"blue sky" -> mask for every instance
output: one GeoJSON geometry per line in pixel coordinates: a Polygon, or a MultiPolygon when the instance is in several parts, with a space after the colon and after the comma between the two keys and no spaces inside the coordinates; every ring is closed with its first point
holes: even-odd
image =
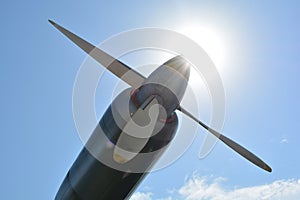
{"type": "MultiPolygon", "coordinates": [[[[199,135],[183,156],[172,165],[149,175],[140,186],[132,199],[219,199],[246,198],[249,193],[258,199],[263,197],[293,199],[300,195],[299,129],[300,100],[299,89],[299,65],[300,31],[299,27],[300,5],[292,1],[282,4],[272,1],[244,3],[227,1],[217,3],[196,1],[174,1],[170,2],[152,1],[147,3],[137,2],[118,2],[102,3],[98,1],[81,2],[67,1],[50,1],[46,3],[30,1],[22,2],[4,1],[1,5],[1,71],[0,76],[1,100],[1,155],[2,161],[0,169],[1,177],[1,194],[3,199],[53,199],[64,176],[82,148],[73,120],[72,109],[72,92],[76,74],[86,55],[58,32],[47,21],[49,17],[95,44],[99,43],[112,35],[132,28],[157,27],[180,31],[181,27],[188,26],[207,28],[221,38],[223,59],[218,63],[226,94],[226,118],[222,132],[252,150],[272,166],[273,170],[271,174],[264,172],[243,159],[219,141],[208,157],[200,161],[197,156],[206,131],[199,130],[199,135]]],[[[219,46],[211,51],[218,51],[219,46]]]]}

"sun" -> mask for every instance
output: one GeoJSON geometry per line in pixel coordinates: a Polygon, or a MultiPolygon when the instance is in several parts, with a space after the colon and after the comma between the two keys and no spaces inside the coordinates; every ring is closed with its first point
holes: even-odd
{"type": "Polygon", "coordinates": [[[179,27],[178,32],[186,36],[196,42],[199,46],[203,48],[206,53],[207,53],[214,63],[219,71],[223,71],[222,70],[226,64],[226,59],[228,56],[228,48],[225,48],[226,44],[226,41],[218,31],[211,28],[205,26],[189,25],[187,26],[179,27]]]}

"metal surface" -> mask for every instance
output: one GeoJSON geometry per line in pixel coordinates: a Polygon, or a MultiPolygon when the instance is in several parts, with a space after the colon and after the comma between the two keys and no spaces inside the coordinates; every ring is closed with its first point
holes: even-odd
{"type": "MultiPolygon", "coordinates": [[[[120,171],[99,161],[99,157],[103,156],[109,158],[113,162],[114,149],[119,139],[122,134],[122,130],[114,119],[112,108],[118,100],[129,94],[128,91],[123,91],[112,103],[103,116],[86,145],[81,152],[66,176],[59,190],[55,199],[58,200],[84,200],[125,199],[129,198],[133,191],[147,174],[146,170],[152,167],[163,153],[166,147],[175,135],[178,124],[178,119],[175,113],[172,123],[165,123],[163,129],[152,137],[148,138],[147,142],[139,152],[156,152],[146,160],[135,157],[125,164],[115,162],[115,165],[126,166],[127,171],[120,171]],[[136,167],[137,164],[145,172],[141,173],[133,173],[132,167],[136,167]],[[110,141],[109,145],[103,141],[110,141]],[[161,149],[163,151],[156,151],[161,149]]],[[[137,109],[131,100],[130,105],[135,111],[137,109]]],[[[121,116],[123,113],[117,113],[121,116]]],[[[124,126],[126,125],[126,121],[124,121],[124,126]]]]}

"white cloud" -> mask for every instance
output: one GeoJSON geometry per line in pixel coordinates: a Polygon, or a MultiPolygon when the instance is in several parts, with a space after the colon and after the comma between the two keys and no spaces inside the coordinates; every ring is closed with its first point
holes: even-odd
{"type": "Polygon", "coordinates": [[[197,199],[197,200],[204,199],[210,199],[213,197],[224,196],[225,193],[224,190],[220,187],[219,182],[221,181],[215,180],[210,183],[209,182],[208,178],[204,177],[200,178],[196,177],[194,177],[187,180],[184,186],[182,186],[179,190],[179,194],[186,199],[190,200],[197,199]]]}
{"type": "MultiPolygon", "coordinates": [[[[229,200],[233,199],[238,200],[247,199],[252,200],[277,200],[281,199],[290,200],[295,200],[300,198],[300,180],[289,179],[291,180],[277,180],[272,183],[268,184],[249,187],[239,188],[232,188],[232,189],[224,187],[222,184],[225,180],[224,178],[220,178],[214,179],[206,177],[199,177],[195,176],[186,180],[184,185],[176,192],[171,196],[178,196],[178,198],[166,197],[168,198],[159,198],[162,199],[166,199],[170,200],[174,199],[191,200],[229,200]],[[178,195],[174,194],[177,193],[178,195]]],[[[132,196],[131,200],[154,200],[152,197],[153,194],[148,192],[146,193],[137,192],[132,196]]]]}
{"type": "Polygon", "coordinates": [[[284,143],[288,143],[288,139],[284,138],[282,138],[280,142],[281,144],[284,143]]]}
{"type": "Polygon", "coordinates": [[[145,193],[141,192],[137,192],[135,193],[131,196],[130,200],[152,200],[151,195],[152,197],[152,193],[149,192],[145,193]]]}
{"type": "Polygon", "coordinates": [[[259,199],[264,200],[273,199],[271,200],[282,199],[293,200],[299,199],[300,195],[300,180],[279,180],[274,182],[270,184],[248,187],[233,189],[226,189],[221,185],[219,180],[213,180],[210,184],[208,178],[193,177],[186,182],[186,184],[179,189],[179,194],[186,200],[203,200],[207,199],[216,200],[224,200],[237,199],[235,200],[244,199],[259,199]]]}
{"type": "Polygon", "coordinates": [[[156,199],[159,200],[173,200],[172,197],[168,196],[170,197],[162,198],[156,199]]]}

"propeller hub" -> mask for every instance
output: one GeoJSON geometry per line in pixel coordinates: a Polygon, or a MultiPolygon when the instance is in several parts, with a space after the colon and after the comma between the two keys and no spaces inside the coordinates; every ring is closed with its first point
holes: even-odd
{"type": "Polygon", "coordinates": [[[170,116],[178,107],[183,97],[188,83],[190,72],[190,64],[181,56],[177,56],[169,60],[152,72],[135,94],[135,101],[143,102],[151,95],[159,95],[162,99],[163,106],[166,110],[168,116],[170,116]]]}

